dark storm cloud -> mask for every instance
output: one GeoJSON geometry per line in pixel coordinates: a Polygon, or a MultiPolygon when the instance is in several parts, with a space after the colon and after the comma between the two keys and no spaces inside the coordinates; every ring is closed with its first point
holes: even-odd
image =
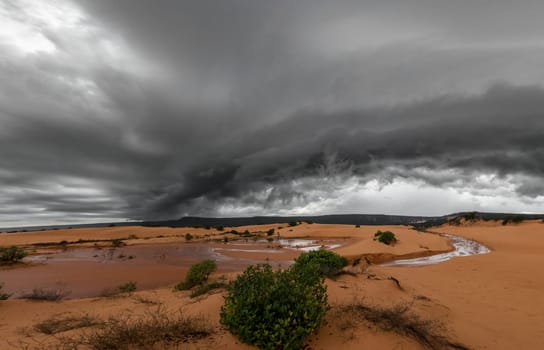
{"type": "Polygon", "coordinates": [[[468,186],[480,174],[494,174],[513,183],[520,197],[535,198],[544,194],[542,180],[544,173],[544,96],[541,63],[544,58],[543,28],[539,16],[544,7],[540,2],[472,1],[272,1],[80,1],[81,14],[72,18],[61,8],[60,24],[47,24],[42,17],[32,17],[25,2],[9,2],[0,7],[0,17],[23,23],[27,29],[14,31],[13,40],[32,32],[31,40],[15,45],[0,35],[0,152],[0,219],[17,221],[16,212],[27,218],[33,213],[54,218],[96,215],[120,218],[171,218],[186,214],[216,215],[222,206],[262,208],[262,213],[275,212],[278,206],[291,209],[312,202],[312,191],[335,192],[349,179],[392,183],[401,178],[443,188],[468,186]]]}

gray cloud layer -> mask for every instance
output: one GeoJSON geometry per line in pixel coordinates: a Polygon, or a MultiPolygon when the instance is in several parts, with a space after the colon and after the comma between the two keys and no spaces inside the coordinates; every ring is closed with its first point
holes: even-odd
{"type": "Polygon", "coordinates": [[[512,2],[488,1],[474,2],[406,1],[401,4],[383,1],[250,1],[215,2],[201,1],[83,1],[77,5],[60,2],[46,6],[46,13],[74,8],[73,16],[57,23],[49,16],[36,16],[31,2],[7,2],[0,10],[14,36],[0,36],[0,192],[0,221],[13,223],[110,218],[171,218],[186,214],[273,213],[307,206],[328,194],[340,203],[325,210],[345,210],[337,196],[353,181],[361,186],[376,179],[381,185],[407,181],[434,188],[464,189],[477,196],[479,188],[473,184],[480,175],[492,175],[512,188],[509,195],[537,209],[544,192],[544,99],[542,61],[544,54],[544,27],[537,15],[544,5],[536,1],[512,2]]]}

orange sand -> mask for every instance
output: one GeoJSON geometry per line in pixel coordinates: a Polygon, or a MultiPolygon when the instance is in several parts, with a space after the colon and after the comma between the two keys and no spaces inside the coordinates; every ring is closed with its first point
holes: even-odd
{"type": "MultiPolygon", "coordinates": [[[[432,229],[438,232],[449,233],[477,240],[493,250],[489,254],[456,258],[439,264],[420,267],[385,267],[373,265],[363,274],[356,276],[343,275],[335,281],[327,280],[329,300],[332,307],[327,316],[325,325],[309,341],[310,349],[421,349],[420,345],[410,339],[378,329],[347,314],[339,314],[337,306],[350,304],[357,300],[388,306],[403,302],[413,302],[413,307],[421,316],[445,322],[452,338],[474,349],[542,349],[544,336],[544,281],[539,270],[544,263],[544,224],[535,221],[522,224],[505,226],[492,223],[479,223],[455,227],[445,226],[432,229]],[[398,289],[390,276],[399,280],[403,290],[398,289]]],[[[0,301],[0,349],[22,348],[20,342],[54,341],[53,337],[41,335],[30,329],[35,323],[60,313],[91,314],[104,318],[124,312],[143,313],[154,306],[139,302],[142,297],[160,302],[172,311],[180,308],[187,314],[204,314],[216,329],[216,334],[210,339],[187,345],[186,349],[249,349],[220,327],[218,320],[222,297],[221,293],[190,299],[187,292],[173,292],[169,287],[137,292],[133,296],[71,300],[55,303],[14,300],[0,301]]],[[[249,231],[265,231],[270,227],[284,226],[279,232],[282,237],[301,237],[346,239],[346,245],[337,249],[338,253],[354,258],[360,256],[387,257],[419,255],[451,249],[445,238],[428,234],[422,234],[403,226],[357,228],[349,225],[302,225],[294,227],[279,224],[248,227],[249,231]],[[389,247],[371,240],[376,229],[393,231],[399,239],[397,246],[389,247]]],[[[198,231],[191,229],[125,227],[118,228],[70,230],[46,232],[47,238],[42,238],[39,233],[0,235],[0,245],[25,244],[40,241],[74,240],[91,237],[125,237],[133,233],[140,237],[153,237],[159,234],[168,235],[174,240],[176,235],[198,231]]],[[[137,240],[144,245],[154,240],[137,240]]],[[[210,231],[198,229],[201,236],[210,231]]],[[[235,228],[240,232],[247,228],[235,228]]]]}

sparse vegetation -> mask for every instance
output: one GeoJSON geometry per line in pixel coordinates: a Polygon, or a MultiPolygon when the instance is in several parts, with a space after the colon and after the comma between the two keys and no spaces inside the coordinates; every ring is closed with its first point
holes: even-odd
{"type": "Polygon", "coordinates": [[[187,290],[192,288],[198,285],[202,285],[207,281],[210,274],[217,270],[217,265],[215,261],[216,260],[208,259],[200,262],[191,266],[183,282],[178,283],[175,287],[176,290],[187,290]]]}
{"type": "Polygon", "coordinates": [[[374,239],[378,241],[387,245],[391,245],[397,242],[397,240],[393,232],[389,231],[382,231],[378,230],[374,235],[374,239]]]}
{"type": "Polygon", "coordinates": [[[114,239],[111,241],[112,247],[120,247],[125,245],[124,241],[121,239],[114,239]]]}
{"type": "Polygon", "coordinates": [[[318,329],[328,307],[326,290],[316,264],[309,264],[302,268],[273,271],[270,265],[262,265],[250,266],[234,281],[228,287],[228,294],[225,298],[225,302],[221,309],[220,321],[224,325],[243,342],[255,345],[261,349],[301,349],[307,336],[318,329]]]}
{"type": "Polygon", "coordinates": [[[137,318],[125,315],[115,318],[111,318],[107,321],[76,338],[62,340],[66,348],[79,349],[81,345],[93,350],[106,350],[153,349],[166,346],[174,346],[207,337],[213,333],[213,329],[206,320],[200,317],[186,317],[169,313],[159,306],[156,310],[150,312],[145,316],[137,318]]]}
{"type": "Polygon", "coordinates": [[[22,248],[15,246],[12,246],[8,247],[0,247],[0,262],[5,263],[13,263],[17,262],[27,256],[27,254],[22,248]]]}
{"type": "Polygon", "coordinates": [[[215,225],[215,229],[218,231],[224,231],[224,226],[220,225],[216,226],[215,225]]]}
{"type": "Polygon", "coordinates": [[[4,283],[0,283],[0,300],[6,300],[12,295],[7,293],[2,292],[3,284],[4,283]]]}
{"type": "Polygon", "coordinates": [[[274,228],[272,228],[267,231],[267,235],[270,236],[274,235],[275,231],[274,228]]]}
{"type": "Polygon", "coordinates": [[[127,282],[118,286],[118,290],[122,293],[131,293],[137,290],[137,286],[136,282],[132,281],[128,281],[130,282],[127,282]]]}
{"type": "Polygon", "coordinates": [[[222,280],[220,280],[208,283],[204,283],[197,286],[192,290],[190,296],[191,298],[198,297],[198,296],[206,294],[211,291],[216,289],[225,288],[227,284],[225,282],[223,278],[222,280]]]}
{"type": "Polygon", "coordinates": [[[356,224],[355,227],[356,228],[360,228],[360,224],[356,224]]]}
{"type": "Polygon", "coordinates": [[[188,241],[192,240],[194,238],[192,234],[190,233],[186,233],[184,236],[185,240],[188,241]]]}
{"type": "Polygon", "coordinates": [[[292,221],[287,224],[292,227],[299,225],[297,224],[300,224],[296,221],[292,221]]]}
{"type": "Polygon", "coordinates": [[[333,252],[325,250],[317,250],[315,251],[307,252],[303,253],[297,258],[293,268],[296,269],[306,268],[307,266],[312,264],[317,265],[318,270],[321,275],[327,277],[331,277],[336,275],[340,272],[342,268],[348,264],[347,259],[333,252]]]}
{"type": "Polygon", "coordinates": [[[77,316],[71,315],[63,317],[53,317],[40,322],[34,325],[34,329],[38,332],[49,335],[65,332],[71,330],[88,327],[95,326],[102,323],[96,318],[91,316],[87,315],[77,316]]]}
{"type": "Polygon", "coordinates": [[[440,321],[424,319],[410,311],[410,305],[399,305],[389,308],[367,304],[360,302],[347,306],[341,307],[342,314],[353,313],[360,319],[368,322],[383,330],[392,332],[412,338],[426,348],[431,349],[446,349],[469,350],[466,346],[451,340],[446,335],[446,326],[440,321]]]}
{"type": "Polygon", "coordinates": [[[510,223],[512,223],[517,224],[522,222],[526,219],[524,217],[520,215],[515,215],[517,216],[511,216],[503,219],[502,224],[502,225],[506,225],[510,223]]]}
{"type": "Polygon", "coordinates": [[[35,288],[32,292],[24,294],[20,297],[23,299],[28,299],[38,301],[59,301],[63,299],[68,296],[72,292],[62,289],[53,289],[35,288]]]}

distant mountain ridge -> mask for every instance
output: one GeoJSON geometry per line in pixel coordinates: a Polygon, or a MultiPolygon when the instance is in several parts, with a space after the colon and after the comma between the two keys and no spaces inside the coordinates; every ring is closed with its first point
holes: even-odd
{"type": "Polygon", "coordinates": [[[124,222],[65,225],[36,226],[12,228],[0,228],[0,232],[27,232],[45,230],[51,230],[75,228],[107,227],[114,226],[144,226],[151,227],[166,226],[171,227],[220,226],[229,226],[234,227],[239,226],[297,222],[301,221],[322,224],[376,225],[409,225],[421,227],[427,227],[436,226],[457,218],[491,220],[501,220],[515,218],[519,218],[523,220],[544,219],[544,214],[489,213],[477,212],[460,212],[441,216],[418,216],[375,214],[342,214],[311,216],[265,216],[243,217],[205,217],[189,216],[174,220],[150,221],[124,222]]]}

